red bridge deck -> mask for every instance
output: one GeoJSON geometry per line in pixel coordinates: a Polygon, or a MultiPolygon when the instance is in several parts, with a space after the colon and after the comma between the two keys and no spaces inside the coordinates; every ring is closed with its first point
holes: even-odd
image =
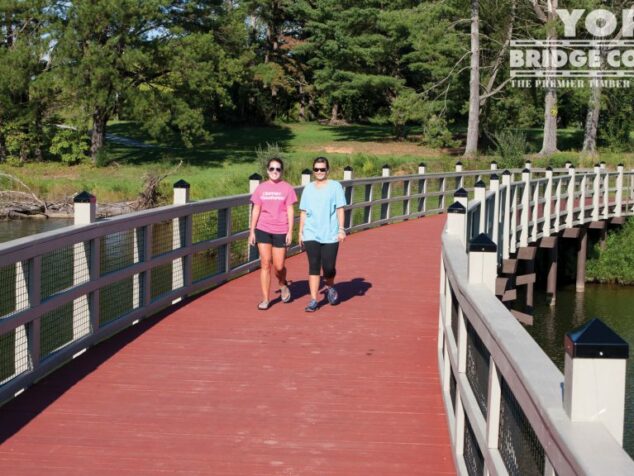
{"type": "Polygon", "coordinates": [[[440,386],[436,355],[440,236],[445,217],[439,216],[387,226],[349,237],[340,252],[338,281],[342,303],[336,307],[324,306],[313,315],[302,312],[307,301],[306,258],[302,254],[288,261],[294,301],[288,304],[277,302],[265,313],[255,310],[259,297],[258,271],[190,301],[169,314],[148,319],[96,347],[42,381],[0,409],[0,473],[4,475],[43,474],[145,474],[174,473],[224,475],[426,475],[455,473],[440,386]]]}

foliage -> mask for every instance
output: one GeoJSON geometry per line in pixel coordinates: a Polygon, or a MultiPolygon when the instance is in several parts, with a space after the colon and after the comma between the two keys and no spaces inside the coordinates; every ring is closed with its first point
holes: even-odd
{"type": "Polygon", "coordinates": [[[49,150],[52,155],[68,165],[74,165],[80,163],[86,158],[89,147],[87,137],[85,132],[77,129],[65,128],[60,128],[53,137],[51,145],[49,150]]]}
{"type": "Polygon", "coordinates": [[[587,262],[586,273],[586,279],[590,281],[597,281],[603,283],[634,284],[634,219],[629,218],[621,230],[609,232],[606,241],[605,246],[602,250],[600,243],[596,244],[593,251],[592,256],[587,262]]]}
{"type": "Polygon", "coordinates": [[[493,140],[496,146],[496,152],[499,157],[498,166],[502,169],[522,168],[524,164],[524,157],[527,147],[526,135],[518,131],[508,129],[504,129],[495,134],[493,140]]]}
{"type": "Polygon", "coordinates": [[[448,128],[447,121],[442,117],[433,114],[424,124],[423,129],[423,143],[433,148],[450,147],[454,147],[459,143],[453,139],[452,134],[448,128]]]}

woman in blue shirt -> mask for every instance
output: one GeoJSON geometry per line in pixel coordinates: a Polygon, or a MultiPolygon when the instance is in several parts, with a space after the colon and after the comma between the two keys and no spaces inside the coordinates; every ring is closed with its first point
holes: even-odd
{"type": "Polygon", "coordinates": [[[340,242],[343,242],[346,236],[344,229],[344,208],[346,201],[343,188],[339,182],[328,179],[329,165],[328,159],[320,156],[313,161],[313,169],[315,180],[306,186],[303,190],[299,207],[301,211],[299,229],[299,237],[300,245],[304,247],[308,256],[309,268],[309,284],[311,299],[304,311],[313,312],[318,309],[317,295],[320,287],[320,273],[323,269],[323,275],[326,286],[326,294],[329,304],[334,305],[338,303],[338,294],[334,286],[334,280],[336,273],[336,259],[340,242]]]}

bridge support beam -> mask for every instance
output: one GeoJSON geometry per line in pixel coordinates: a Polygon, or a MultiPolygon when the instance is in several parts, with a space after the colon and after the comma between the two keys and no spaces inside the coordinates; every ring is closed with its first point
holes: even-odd
{"type": "Polygon", "coordinates": [[[576,292],[585,292],[585,272],[587,256],[587,231],[585,227],[581,227],[579,232],[579,236],[577,244],[577,258],[576,281],[576,292]]]}
{"type": "Polygon", "coordinates": [[[551,237],[545,237],[541,239],[540,247],[548,250],[547,281],[547,296],[548,302],[551,306],[555,305],[556,301],[557,283],[558,239],[555,235],[551,237]]]}

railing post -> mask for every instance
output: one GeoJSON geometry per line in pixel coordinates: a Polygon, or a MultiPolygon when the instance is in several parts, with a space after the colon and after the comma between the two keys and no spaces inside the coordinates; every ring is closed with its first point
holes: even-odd
{"type": "MultiPolygon", "coordinates": [[[[73,340],[78,339],[90,333],[91,325],[91,321],[98,320],[98,297],[99,289],[93,292],[91,297],[83,295],[77,298],[73,301],[73,340]],[[87,320],[81,313],[88,308],[91,317],[87,320]],[[97,305],[92,304],[96,299],[97,305]]],[[[76,286],[84,283],[90,280],[92,274],[99,271],[93,268],[95,262],[91,258],[91,251],[93,252],[99,248],[98,239],[88,243],[83,242],[74,244],[73,263],[73,285],[76,286]],[[87,274],[85,270],[89,271],[87,274]]],[[[84,225],[92,223],[96,220],[96,197],[85,191],[74,197],[74,225],[84,225]]]]}
{"type": "Polygon", "coordinates": [[[462,244],[466,245],[466,209],[460,202],[456,201],[447,209],[447,213],[446,232],[449,234],[458,236],[462,244]]]}
{"type": "Polygon", "coordinates": [[[466,211],[468,204],[468,192],[463,188],[459,188],[461,189],[456,190],[453,195],[455,203],[456,202],[458,202],[462,204],[466,211]]]}
{"type": "Polygon", "coordinates": [[[511,187],[511,175],[510,171],[506,170],[502,174],[502,184],[506,189],[504,198],[505,200],[503,212],[504,213],[503,222],[502,253],[503,259],[508,259],[510,256],[510,248],[511,204],[511,196],[512,192],[511,187]]]}
{"type": "MultiPolygon", "coordinates": [[[[382,220],[390,218],[391,210],[391,202],[381,204],[381,214],[380,219],[382,220]]],[[[391,182],[384,182],[382,185],[382,199],[389,199],[391,196],[391,182]]],[[[385,164],[382,168],[382,177],[390,177],[390,169],[389,165],[385,164]]]]}
{"type": "MultiPolygon", "coordinates": [[[[257,173],[253,173],[249,178],[249,193],[253,194],[259,185],[261,180],[262,180],[262,176],[257,173]]],[[[252,246],[248,245],[248,260],[249,262],[257,260],[259,257],[259,252],[257,246],[252,246]]],[[[249,201],[249,216],[251,220],[253,209],[253,204],[249,201]]],[[[302,176],[302,183],[303,181],[303,174],[302,176]]],[[[309,179],[310,181],[310,174],[309,179]]],[[[250,221],[249,226],[250,228],[250,221]]]]}
{"type": "Polygon", "coordinates": [[[498,174],[492,174],[490,177],[490,189],[494,194],[494,205],[493,218],[492,239],[497,246],[500,247],[499,238],[500,207],[500,180],[498,174]]]}
{"type": "MultiPolygon", "coordinates": [[[[344,228],[349,229],[352,225],[352,209],[347,209],[344,213],[344,228]]],[[[353,186],[346,186],[344,191],[346,202],[348,205],[352,204],[353,192],[353,186]]],[[[353,170],[351,166],[345,166],[343,174],[343,181],[352,180],[353,176],[353,170]]]]}
{"type": "Polygon", "coordinates": [[[520,246],[524,247],[528,246],[529,229],[530,187],[530,178],[531,174],[529,169],[524,169],[522,172],[522,179],[524,186],[521,202],[522,202],[521,219],[520,246]]]}
{"type": "Polygon", "coordinates": [[[482,181],[478,181],[474,186],[474,200],[480,202],[480,211],[478,229],[478,233],[485,233],[486,207],[486,184],[482,181]]]}
{"type": "Polygon", "coordinates": [[[497,246],[486,234],[482,233],[469,242],[468,253],[468,280],[470,284],[484,284],[493,294],[495,292],[497,273],[497,246]]]}
{"type": "MultiPolygon", "coordinates": [[[[439,208],[442,210],[446,209],[445,208],[445,200],[446,182],[447,178],[442,176],[441,180],[439,192],[440,192],[439,199],[439,208]]],[[[634,177],[633,179],[633,182],[632,193],[634,197],[634,177]]]]}
{"type": "Polygon", "coordinates": [[[491,161],[490,164],[490,170],[498,170],[498,165],[496,161],[491,161]]]}
{"type": "MultiPolygon", "coordinates": [[[[30,262],[29,271],[29,294],[28,298],[31,307],[37,307],[41,301],[41,283],[42,261],[42,255],[34,257],[30,262]]],[[[28,343],[28,347],[30,356],[30,367],[34,370],[38,367],[40,362],[41,324],[41,319],[36,317],[26,328],[26,335],[28,343]]],[[[18,336],[16,330],[16,341],[18,336]]]]}
{"type": "Polygon", "coordinates": [[[552,203],[553,197],[552,189],[553,187],[553,172],[552,167],[546,167],[546,178],[547,180],[545,188],[544,196],[545,200],[543,214],[544,219],[542,232],[544,237],[550,236],[551,232],[552,203]]]}
{"type": "Polygon", "coordinates": [[[622,216],[623,200],[623,185],[624,171],[624,167],[621,162],[617,167],[618,175],[616,181],[616,185],[615,208],[615,216],[618,217],[622,216]]]}
{"type": "Polygon", "coordinates": [[[593,186],[592,209],[592,221],[599,221],[599,211],[600,189],[600,167],[598,163],[594,167],[593,171],[594,173],[593,186]]]}
{"type": "Polygon", "coordinates": [[[490,356],[489,361],[488,397],[487,408],[486,429],[487,443],[489,448],[498,448],[499,430],[501,395],[501,389],[500,376],[492,356],[490,356]]]}
{"type": "MultiPolygon", "coordinates": [[[[427,194],[427,182],[425,178],[420,178],[418,181],[418,194],[427,194]]],[[[426,212],[426,197],[420,197],[418,201],[418,212],[426,212]]],[[[424,176],[426,172],[426,164],[421,162],[418,167],[418,174],[424,176]]]]}
{"type": "Polygon", "coordinates": [[[574,210],[575,190],[576,181],[575,180],[575,168],[572,165],[568,167],[568,169],[570,180],[568,184],[566,205],[567,211],[565,228],[573,228],[574,219],[573,214],[574,210]]]}
{"type": "MultiPolygon", "coordinates": [[[[187,222],[192,222],[185,217],[177,217],[172,220],[172,250],[177,250],[186,245],[187,237],[189,235],[191,236],[191,228],[189,233],[187,229],[187,222]]],[[[185,286],[186,265],[184,256],[173,261],[172,266],[172,290],[180,289],[185,286]]],[[[182,179],[173,184],[173,205],[183,205],[189,203],[190,189],[190,184],[182,179]]],[[[180,302],[183,298],[179,297],[172,301],[172,305],[180,302]]]]}
{"type": "Polygon", "coordinates": [[[606,163],[605,161],[601,161],[599,164],[600,169],[603,171],[605,171],[606,167],[606,163]]]}
{"type": "Polygon", "coordinates": [[[564,407],[571,421],[601,421],[621,446],[623,439],[626,370],[626,364],[629,354],[629,345],[609,327],[600,320],[595,318],[585,325],[567,333],[565,337],[565,362],[564,407]]]}
{"type": "MultiPolygon", "coordinates": [[[[18,311],[28,309],[30,305],[31,295],[31,290],[30,285],[31,281],[39,281],[39,276],[31,276],[32,270],[32,260],[27,261],[18,261],[15,265],[15,310],[18,311]]],[[[23,325],[15,328],[14,335],[14,365],[15,371],[14,375],[17,375],[29,369],[29,362],[28,355],[25,355],[25,351],[29,348],[28,343],[27,326],[23,325]]]]}
{"type": "Polygon", "coordinates": [[[609,186],[610,174],[606,172],[603,179],[603,212],[602,214],[603,218],[607,220],[609,217],[609,191],[610,187],[609,186]]]}
{"type": "Polygon", "coordinates": [[[532,242],[537,242],[538,228],[539,207],[540,183],[538,182],[534,184],[533,191],[533,195],[532,199],[533,205],[531,210],[531,214],[530,219],[531,223],[530,230],[531,228],[531,233],[530,237],[532,242]]]}
{"type": "Polygon", "coordinates": [[[304,186],[308,185],[310,183],[311,175],[311,171],[308,169],[304,169],[301,174],[301,185],[304,186]]]}
{"type": "Polygon", "coordinates": [[[585,221],[586,192],[587,182],[587,174],[583,174],[581,178],[579,189],[580,189],[579,206],[580,209],[577,220],[578,224],[583,225],[585,221]]]}
{"type": "MultiPolygon", "coordinates": [[[[464,180],[462,175],[459,176],[455,178],[455,189],[463,188],[464,186],[464,180]]],[[[458,161],[455,165],[455,172],[459,173],[463,172],[463,166],[462,162],[458,161]]]]}
{"type": "Polygon", "coordinates": [[[565,163],[565,167],[566,169],[570,169],[572,165],[572,162],[570,161],[566,161],[565,163]]]}
{"type": "Polygon", "coordinates": [[[532,164],[531,160],[526,159],[528,160],[525,161],[524,168],[530,171],[532,168],[532,164]]]}

